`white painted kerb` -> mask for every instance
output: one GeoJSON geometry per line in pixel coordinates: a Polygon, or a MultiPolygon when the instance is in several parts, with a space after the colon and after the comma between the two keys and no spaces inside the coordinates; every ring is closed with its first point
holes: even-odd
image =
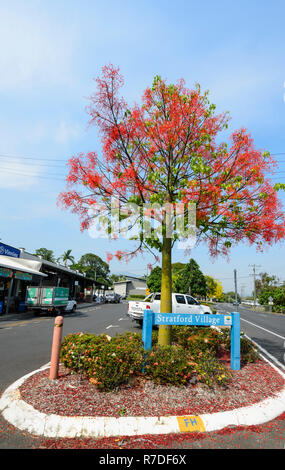
{"type": "MultiPolygon", "coordinates": [[[[177,416],[159,417],[69,417],[50,414],[48,415],[38,411],[21,399],[19,389],[23,382],[36,373],[49,367],[45,366],[26,375],[9,386],[3,394],[0,400],[0,411],[5,419],[11,424],[23,431],[36,435],[54,438],[95,437],[127,436],[134,435],[180,433],[177,416]]],[[[205,426],[205,432],[215,431],[230,426],[245,426],[262,424],[275,418],[285,411],[285,388],[274,397],[266,399],[254,405],[217,413],[199,415],[205,426]]],[[[279,373],[285,378],[285,374],[279,373]]]]}

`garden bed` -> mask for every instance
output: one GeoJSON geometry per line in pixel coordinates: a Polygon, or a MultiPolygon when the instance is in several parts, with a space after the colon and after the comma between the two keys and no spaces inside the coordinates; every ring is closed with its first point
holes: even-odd
{"type": "Polygon", "coordinates": [[[241,335],[241,370],[232,371],[230,365],[230,329],[218,330],[208,327],[172,326],[172,344],[168,346],[158,345],[158,332],[153,332],[152,341],[152,350],[143,351],[141,334],[127,333],[112,338],[106,335],[97,335],[81,332],[66,336],[62,342],[60,355],[61,361],[58,379],[49,380],[49,369],[39,371],[28,378],[20,388],[21,398],[39,411],[49,414],[57,414],[63,416],[102,416],[111,417],[134,416],[163,416],[212,413],[220,411],[227,411],[257,403],[266,398],[273,397],[284,387],[284,379],[266,362],[261,359],[253,344],[246,338],[241,335]]]}
{"type": "MultiPolygon", "coordinates": [[[[101,391],[87,378],[73,373],[61,365],[58,380],[49,381],[49,369],[40,371],[28,378],[20,388],[21,398],[36,409],[47,414],[57,414],[63,416],[107,416],[111,417],[132,416],[162,416],[213,413],[220,411],[226,411],[256,403],[266,398],[273,397],[284,387],[284,380],[268,363],[262,360],[244,365],[239,371],[234,371],[231,381],[224,387],[216,385],[212,387],[199,383],[194,385],[189,383],[184,386],[173,386],[158,384],[140,374],[129,382],[111,391],[101,391]]],[[[229,368],[228,358],[223,359],[229,368]]]]}

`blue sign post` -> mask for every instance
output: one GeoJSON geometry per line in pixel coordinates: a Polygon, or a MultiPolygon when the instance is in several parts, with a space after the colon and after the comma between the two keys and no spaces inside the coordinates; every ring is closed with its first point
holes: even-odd
{"type": "Polygon", "coordinates": [[[238,312],[234,312],[228,315],[220,314],[190,314],[168,313],[155,313],[151,310],[144,309],[142,339],[145,350],[151,350],[152,340],[152,331],[153,325],[173,325],[196,326],[231,326],[231,369],[236,370],[240,370],[240,315],[238,312]]]}

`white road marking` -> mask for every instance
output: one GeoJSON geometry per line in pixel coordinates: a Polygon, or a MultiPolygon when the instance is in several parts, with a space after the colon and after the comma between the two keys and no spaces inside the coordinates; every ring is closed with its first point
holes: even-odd
{"type": "Polygon", "coordinates": [[[250,324],[265,331],[282,339],[285,340],[285,337],[284,337],[273,332],[262,327],[240,317],[241,320],[250,324]]]}
{"type": "Polygon", "coordinates": [[[119,325],[110,325],[105,328],[108,329],[114,327],[119,327],[119,325]]]}
{"type": "Polygon", "coordinates": [[[285,370],[285,366],[278,361],[277,358],[276,358],[272,355],[265,349],[262,347],[248,336],[245,334],[244,336],[248,339],[258,348],[264,353],[272,360],[277,363],[278,366],[284,370],[285,370]]]}

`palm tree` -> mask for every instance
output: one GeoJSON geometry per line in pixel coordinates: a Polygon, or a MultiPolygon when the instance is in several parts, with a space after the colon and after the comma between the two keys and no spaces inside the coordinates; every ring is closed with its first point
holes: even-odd
{"type": "Polygon", "coordinates": [[[63,255],[59,258],[61,258],[66,268],[67,266],[67,262],[70,261],[72,263],[76,262],[75,261],[74,257],[72,256],[71,255],[72,250],[70,249],[63,253],[63,255]]]}

